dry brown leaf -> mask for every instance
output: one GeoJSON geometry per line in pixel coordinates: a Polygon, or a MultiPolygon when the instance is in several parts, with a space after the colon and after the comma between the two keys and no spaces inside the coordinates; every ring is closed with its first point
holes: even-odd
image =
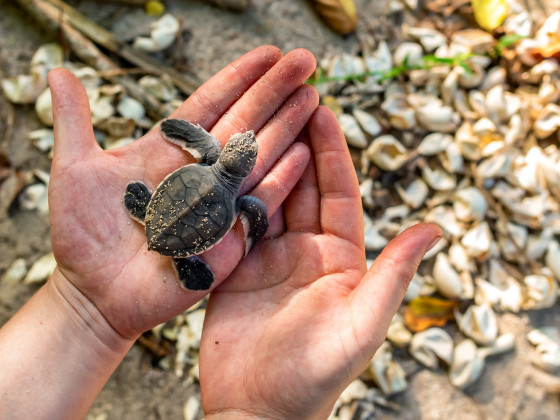
{"type": "Polygon", "coordinates": [[[450,320],[454,319],[454,309],[458,307],[459,303],[455,301],[446,300],[425,296],[421,296],[412,300],[405,309],[404,318],[405,325],[413,332],[419,332],[431,327],[442,327],[450,320]]]}
{"type": "Polygon", "coordinates": [[[310,0],[312,6],[332,30],[342,35],[347,35],[354,31],[357,25],[358,19],[355,5],[353,0],[310,0]]]}

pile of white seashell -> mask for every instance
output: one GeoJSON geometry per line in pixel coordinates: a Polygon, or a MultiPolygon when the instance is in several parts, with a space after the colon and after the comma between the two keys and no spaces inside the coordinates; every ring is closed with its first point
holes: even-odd
{"type": "MultiPolygon", "coordinates": [[[[408,348],[409,353],[425,366],[434,370],[443,362],[453,386],[465,388],[481,377],[486,357],[514,349],[514,335],[500,334],[497,312],[550,308],[557,301],[560,278],[560,245],[556,235],[560,234],[560,152],[558,148],[560,137],[560,74],[558,61],[538,54],[555,44],[560,36],[560,12],[553,13],[534,34],[528,12],[516,3],[502,26],[506,33],[524,36],[514,48],[519,70],[515,75],[505,56],[498,60],[487,54],[497,42],[491,34],[478,29],[457,31],[449,40],[442,34],[429,28],[405,28],[405,35],[412,41],[400,43],[393,53],[385,42],[380,42],[375,50],[360,57],[344,55],[322,60],[318,87],[324,103],[336,113],[351,150],[360,154],[366,250],[377,253],[400,231],[423,220],[441,225],[445,237],[427,255],[407,294],[407,300],[436,292],[444,298],[461,302],[466,311],[455,310],[456,324],[465,338],[457,344],[444,329],[435,327],[413,334],[408,330],[398,314],[388,334],[388,341],[371,362],[376,366],[382,358],[385,366],[367,370],[361,379],[372,379],[384,395],[396,394],[407,386],[404,373],[387,354],[391,345],[408,348]],[[422,57],[428,54],[443,59],[465,58],[463,64],[428,66],[422,57]],[[382,75],[404,64],[408,70],[392,80],[383,80],[382,75]],[[390,207],[375,200],[380,196],[392,198],[390,207]],[[382,179],[391,173],[391,186],[382,179]]],[[[558,327],[532,331],[529,340],[538,348],[535,364],[552,373],[560,369],[560,348],[558,327]]],[[[365,399],[364,395],[351,398],[346,393],[344,403],[365,399]]],[[[332,420],[346,417],[334,412],[332,420]]],[[[354,383],[352,389],[362,389],[354,383]]]]}

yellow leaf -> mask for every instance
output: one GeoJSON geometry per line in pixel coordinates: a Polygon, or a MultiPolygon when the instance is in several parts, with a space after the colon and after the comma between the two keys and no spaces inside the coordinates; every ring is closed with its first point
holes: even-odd
{"type": "Polygon", "coordinates": [[[341,35],[345,35],[354,31],[357,25],[358,19],[355,5],[353,0],[309,0],[312,6],[323,19],[330,28],[341,35]]]}
{"type": "Polygon", "coordinates": [[[506,0],[471,0],[475,19],[482,28],[488,31],[492,31],[501,25],[507,15],[509,8],[506,0]]]}
{"type": "Polygon", "coordinates": [[[454,309],[458,307],[459,302],[446,300],[425,296],[421,296],[412,300],[405,309],[404,318],[405,325],[413,332],[418,332],[434,326],[441,327],[445,325],[450,320],[454,319],[454,309]]]}

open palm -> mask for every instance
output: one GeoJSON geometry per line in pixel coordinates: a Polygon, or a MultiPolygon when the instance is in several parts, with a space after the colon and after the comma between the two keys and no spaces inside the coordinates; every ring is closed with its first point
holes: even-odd
{"type": "MultiPolygon", "coordinates": [[[[89,301],[119,335],[131,339],[147,329],[176,315],[200,299],[206,293],[185,291],[178,286],[170,259],[148,250],[143,227],[131,219],[122,202],[126,186],[130,181],[142,181],[152,188],[158,185],[166,175],[194,159],[182,150],[164,140],[157,127],[131,145],[111,151],[104,151],[95,143],[87,97],[81,83],[66,70],[55,70],[48,75],[53,97],[55,146],[49,194],[53,248],[58,266],[52,280],[67,300],[79,299],[89,301]]],[[[224,69],[195,92],[172,116],[200,124],[224,144],[233,133],[255,130],[260,152],[255,169],[245,183],[244,191],[250,190],[267,205],[269,216],[273,214],[300,177],[309,158],[309,150],[301,144],[291,145],[317,106],[317,94],[311,87],[301,85],[313,71],[315,64],[313,56],[305,50],[296,50],[283,57],[277,48],[265,46],[248,53],[224,69]]],[[[219,284],[235,267],[243,255],[243,230],[236,226],[221,243],[202,256],[216,274],[215,284],[219,284]]]]}
{"type": "Polygon", "coordinates": [[[208,305],[201,346],[200,373],[203,403],[207,418],[244,418],[326,418],[338,396],[349,382],[360,373],[384,339],[390,322],[424,253],[441,234],[437,227],[425,224],[409,229],[389,244],[370,269],[366,272],[361,201],[356,175],[342,134],[333,113],[321,106],[310,120],[307,141],[311,146],[314,158],[284,204],[284,223],[277,223],[274,237],[259,243],[252,254],[239,265],[227,281],[213,291],[208,305]]]}

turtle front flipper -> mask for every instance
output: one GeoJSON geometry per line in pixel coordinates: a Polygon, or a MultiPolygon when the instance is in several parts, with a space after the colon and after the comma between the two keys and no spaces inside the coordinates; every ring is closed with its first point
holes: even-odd
{"type": "Polygon", "coordinates": [[[239,212],[245,234],[245,251],[244,256],[246,256],[259,239],[263,237],[267,230],[269,225],[266,206],[261,200],[253,196],[246,195],[238,198],[236,204],[237,208],[239,212]]]}
{"type": "Polygon", "coordinates": [[[145,223],[146,210],[152,195],[152,193],[146,185],[140,182],[135,182],[127,184],[124,200],[124,205],[130,213],[131,217],[143,224],[145,223]]]}
{"type": "Polygon", "coordinates": [[[179,146],[191,154],[200,163],[208,165],[212,165],[217,161],[221,151],[221,145],[218,140],[199,125],[195,125],[185,120],[179,119],[166,119],[161,124],[161,130],[165,139],[174,144],[179,146]]]}
{"type": "Polygon", "coordinates": [[[209,266],[197,256],[193,256],[186,258],[173,258],[173,263],[175,268],[181,285],[187,290],[198,291],[208,290],[211,286],[214,280],[214,275],[209,266]]]}

